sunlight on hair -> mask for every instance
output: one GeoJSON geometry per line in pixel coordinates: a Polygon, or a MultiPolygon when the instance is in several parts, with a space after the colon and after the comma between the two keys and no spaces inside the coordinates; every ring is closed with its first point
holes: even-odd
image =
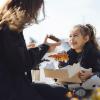
{"type": "Polygon", "coordinates": [[[8,0],[0,0],[0,8],[4,7],[3,6],[8,0]]]}

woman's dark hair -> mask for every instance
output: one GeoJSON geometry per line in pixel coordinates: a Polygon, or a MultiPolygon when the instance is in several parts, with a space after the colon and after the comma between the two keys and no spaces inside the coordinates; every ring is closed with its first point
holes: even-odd
{"type": "Polygon", "coordinates": [[[44,0],[13,0],[9,1],[9,2],[5,4],[5,6],[0,12],[0,19],[1,23],[0,24],[3,22],[7,23],[7,24],[16,26],[22,28],[26,26],[27,25],[34,23],[37,23],[41,20],[38,20],[38,17],[39,13],[41,7],[42,9],[44,18],[45,18],[44,7],[44,0]],[[17,25],[13,25],[15,24],[19,24],[17,25]]]}
{"type": "Polygon", "coordinates": [[[79,24],[74,27],[79,28],[80,31],[83,36],[87,36],[88,34],[89,38],[89,42],[93,44],[98,50],[99,48],[98,44],[96,40],[96,36],[94,35],[96,35],[96,31],[95,27],[90,24],[83,25],[79,24]]]}
{"type": "Polygon", "coordinates": [[[38,11],[41,7],[43,3],[43,13],[45,17],[44,10],[44,1],[42,0],[11,0],[13,1],[9,3],[7,9],[12,9],[13,8],[14,9],[16,7],[20,7],[20,10],[24,10],[26,14],[26,16],[29,16],[30,18],[34,18],[35,22],[38,23],[38,18],[37,20],[38,16],[38,11]]]}

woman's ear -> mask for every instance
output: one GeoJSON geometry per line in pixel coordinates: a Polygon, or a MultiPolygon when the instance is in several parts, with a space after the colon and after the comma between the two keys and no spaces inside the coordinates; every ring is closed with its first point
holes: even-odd
{"type": "Polygon", "coordinates": [[[85,41],[88,42],[89,40],[89,35],[85,36],[85,41]]]}

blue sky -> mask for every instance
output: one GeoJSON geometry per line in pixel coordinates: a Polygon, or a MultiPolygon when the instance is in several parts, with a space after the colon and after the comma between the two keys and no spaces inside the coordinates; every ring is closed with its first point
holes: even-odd
{"type": "MultiPolygon", "coordinates": [[[[89,23],[95,26],[97,30],[97,38],[98,36],[100,37],[100,6],[100,0],[45,0],[45,10],[46,16],[45,20],[41,22],[41,23],[37,25],[33,25],[26,29],[24,31],[26,42],[27,44],[29,41],[29,37],[31,37],[35,39],[40,43],[42,43],[46,34],[53,34],[58,37],[63,39],[68,37],[68,34],[70,30],[74,25],[79,24],[84,24],[89,23]]],[[[4,0],[0,0],[0,4],[2,4],[2,1],[6,1],[4,0]]]]}

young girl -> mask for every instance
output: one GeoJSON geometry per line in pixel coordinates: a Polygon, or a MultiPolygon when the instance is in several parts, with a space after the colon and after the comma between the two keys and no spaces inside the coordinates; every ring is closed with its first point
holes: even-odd
{"type": "Polygon", "coordinates": [[[69,55],[69,59],[67,63],[60,62],[60,64],[58,65],[65,67],[63,66],[72,65],[75,63],[78,63],[79,62],[81,66],[87,69],[90,68],[92,68],[92,72],[90,71],[81,71],[79,74],[80,77],[82,81],[84,81],[91,77],[92,75],[96,74],[100,76],[100,52],[99,47],[96,41],[95,35],[96,33],[95,34],[95,29],[92,25],[88,24],[84,25],[78,25],[74,26],[74,27],[70,33],[69,38],[69,44],[71,48],[67,53],[69,55]]]}

